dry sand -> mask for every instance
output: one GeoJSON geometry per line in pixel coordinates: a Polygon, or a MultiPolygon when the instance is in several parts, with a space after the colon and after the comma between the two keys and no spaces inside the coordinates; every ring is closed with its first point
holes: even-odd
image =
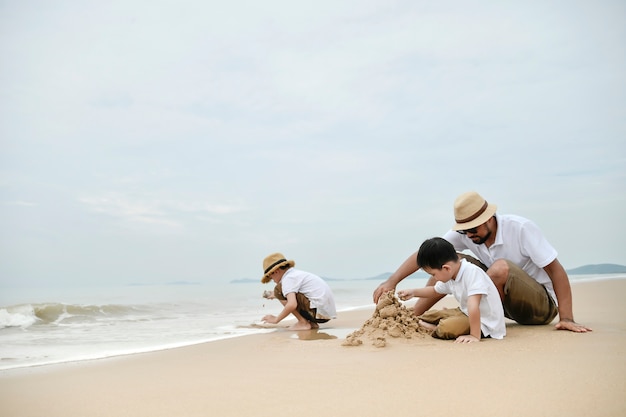
{"type": "MultiPolygon", "coordinates": [[[[573,284],[575,316],[578,321],[593,328],[593,333],[579,334],[554,330],[553,325],[530,327],[507,322],[507,338],[465,345],[426,337],[387,337],[383,348],[367,341],[357,346],[345,346],[346,336],[372,318],[373,309],[343,313],[318,331],[294,332],[283,330],[268,334],[243,337],[172,350],[93,361],[0,372],[0,417],[175,416],[454,416],[626,416],[626,303],[622,300],[626,289],[626,279],[579,283],[573,284]]],[[[447,297],[438,306],[456,307],[455,301],[447,297]]]]}

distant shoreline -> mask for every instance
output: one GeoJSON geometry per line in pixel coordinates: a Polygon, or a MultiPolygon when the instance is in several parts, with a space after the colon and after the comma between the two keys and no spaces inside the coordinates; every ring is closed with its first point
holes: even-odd
{"type": "MultiPolygon", "coordinates": [[[[603,275],[626,274],[626,266],[617,264],[590,264],[575,268],[566,270],[568,275],[603,275]]],[[[393,274],[389,272],[387,273],[383,273],[376,276],[363,278],[339,278],[321,277],[325,280],[330,282],[337,281],[383,281],[393,274]]],[[[260,279],[241,278],[243,279],[238,279],[230,280],[229,283],[236,284],[259,283],[260,279]]],[[[428,278],[428,274],[420,270],[413,274],[407,277],[407,279],[420,278],[428,278]]]]}

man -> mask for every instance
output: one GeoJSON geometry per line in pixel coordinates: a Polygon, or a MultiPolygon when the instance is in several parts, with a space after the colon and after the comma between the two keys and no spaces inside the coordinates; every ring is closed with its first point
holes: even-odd
{"type": "MultiPolygon", "coordinates": [[[[520,216],[496,214],[497,206],[489,203],[476,192],[467,192],[458,197],[454,205],[455,223],[451,231],[442,236],[451,243],[457,251],[470,250],[480,261],[465,255],[469,261],[477,263],[483,267],[495,285],[501,298],[506,317],[516,321],[521,324],[548,324],[559,314],[559,322],[555,325],[556,329],[584,333],[592,330],[574,321],[571,289],[567,273],[558,260],[556,251],[545,238],[539,228],[531,221],[520,216]]],[[[375,303],[384,292],[395,290],[398,283],[419,269],[416,252],[412,255],[384,282],[373,293],[375,303]]],[[[442,295],[430,298],[420,298],[416,303],[414,309],[416,315],[421,315],[443,297],[442,295]]],[[[428,281],[427,286],[434,285],[433,277],[428,281]]]]}

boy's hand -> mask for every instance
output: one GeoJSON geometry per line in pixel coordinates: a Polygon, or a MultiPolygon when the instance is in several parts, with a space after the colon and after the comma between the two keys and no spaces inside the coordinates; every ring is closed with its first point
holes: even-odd
{"type": "Polygon", "coordinates": [[[262,321],[266,323],[275,324],[279,323],[278,322],[277,317],[273,315],[267,315],[263,317],[262,321]]]}
{"type": "Polygon", "coordinates": [[[405,301],[410,299],[413,298],[413,292],[410,290],[401,290],[397,292],[397,296],[402,300],[405,301]]]}
{"type": "Polygon", "coordinates": [[[460,335],[455,341],[455,343],[467,343],[478,342],[481,340],[471,335],[460,335]]]}

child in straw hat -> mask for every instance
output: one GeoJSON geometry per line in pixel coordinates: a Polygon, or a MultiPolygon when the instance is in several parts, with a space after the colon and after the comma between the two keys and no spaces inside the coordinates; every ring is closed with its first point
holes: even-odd
{"type": "Polygon", "coordinates": [[[333,293],[327,283],[317,275],[307,272],[294,269],[295,263],[292,259],[288,261],[281,253],[273,253],[265,258],[263,262],[264,275],[261,280],[264,284],[273,280],[276,284],[273,294],[268,294],[267,298],[277,298],[283,305],[283,309],[277,316],[271,315],[265,315],[261,321],[275,325],[291,314],[297,319],[296,323],[288,328],[292,330],[308,330],[318,328],[320,323],[324,323],[337,316],[333,293]]]}
{"type": "Polygon", "coordinates": [[[504,317],[504,312],[497,289],[487,274],[479,267],[459,257],[453,245],[442,238],[433,238],[425,241],[419,249],[417,263],[436,280],[435,285],[417,289],[402,290],[398,291],[398,297],[404,301],[414,297],[432,297],[439,294],[453,294],[461,306],[457,309],[431,310],[420,316],[420,326],[433,330],[433,336],[442,339],[454,339],[459,343],[468,343],[480,341],[481,337],[491,337],[497,339],[502,339],[506,332],[504,317]]]}

